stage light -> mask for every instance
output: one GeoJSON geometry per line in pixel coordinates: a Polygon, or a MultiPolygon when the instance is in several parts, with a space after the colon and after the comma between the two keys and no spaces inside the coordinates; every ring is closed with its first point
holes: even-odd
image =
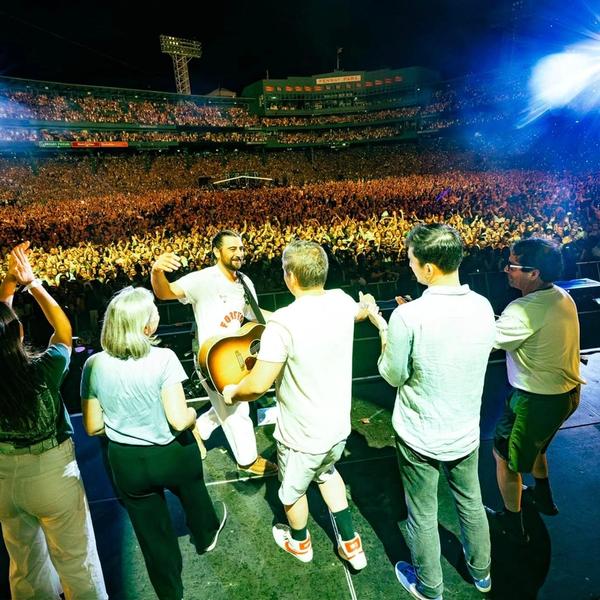
{"type": "Polygon", "coordinates": [[[594,61],[591,57],[580,52],[567,52],[548,56],[538,62],[534,69],[530,82],[530,87],[534,100],[545,104],[550,108],[554,108],[566,106],[590,84],[598,73],[598,60],[594,61]]]}
{"type": "Polygon", "coordinates": [[[529,82],[530,99],[528,109],[518,127],[523,127],[551,110],[565,108],[584,114],[600,109],[600,39],[592,39],[575,44],[567,48],[562,52],[549,55],[539,60],[533,69],[529,82]]]}

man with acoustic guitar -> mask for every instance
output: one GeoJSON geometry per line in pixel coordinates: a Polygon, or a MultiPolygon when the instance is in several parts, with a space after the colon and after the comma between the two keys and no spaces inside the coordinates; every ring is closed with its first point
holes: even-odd
{"type": "Polygon", "coordinates": [[[308,508],[306,493],[311,481],[315,481],[335,520],[338,555],[358,571],[367,565],[360,536],[354,529],[343,480],[335,467],[343,452],[351,427],[350,419],[354,322],[378,311],[372,296],[362,296],[360,305],[340,289],[324,290],[328,267],[327,254],[316,242],[296,241],[287,246],[283,254],[284,281],[296,299],[291,304],[272,313],[263,335],[257,361],[251,372],[237,384],[226,385],[223,391],[224,400],[239,405],[258,398],[277,380],[277,396],[279,411],[274,436],[277,442],[280,483],[279,495],[290,526],[278,524],[273,527],[273,535],[277,545],[302,562],[309,562],[313,556],[311,537],[307,530],[308,508]]]}
{"type": "MultiPolygon", "coordinates": [[[[198,341],[200,348],[204,341],[214,336],[234,332],[239,329],[245,319],[253,320],[257,319],[246,296],[239,271],[243,263],[244,255],[243,243],[239,234],[230,230],[222,230],[213,237],[212,248],[217,261],[215,265],[186,275],[171,283],[167,279],[165,272],[173,272],[181,267],[181,260],[173,253],[162,253],[152,266],[151,281],[155,295],[162,300],[178,300],[184,304],[192,303],[197,327],[198,341]]],[[[259,476],[275,473],[278,466],[258,455],[253,425],[247,404],[226,405],[221,394],[203,381],[212,406],[210,410],[202,414],[197,421],[197,427],[201,437],[206,440],[217,427],[221,425],[240,470],[259,476]]],[[[244,275],[244,281],[250,293],[256,298],[254,287],[249,278],[244,275]]]]}

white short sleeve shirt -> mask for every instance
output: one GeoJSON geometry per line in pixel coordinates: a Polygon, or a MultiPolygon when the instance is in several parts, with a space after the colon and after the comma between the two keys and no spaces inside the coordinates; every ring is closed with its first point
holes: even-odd
{"type": "Polygon", "coordinates": [[[175,436],[169,425],[163,408],[161,394],[162,390],[186,380],[187,376],[179,360],[171,349],[153,347],[147,356],[139,359],[130,358],[125,360],[114,357],[103,351],[90,357],[84,365],[81,386],[81,395],[82,399],[97,398],[103,410],[107,437],[116,442],[133,445],[167,444],[174,440],[175,436]]]}
{"type": "MultiPolygon", "coordinates": [[[[198,341],[200,345],[208,338],[216,335],[220,335],[238,330],[245,318],[251,320],[256,320],[251,308],[246,301],[242,284],[238,281],[232,282],[223,274],[217,265],[181,277],[176,282],[185,293],[185,298],[179,301],[185,304],[191,303],[193,308],[197,327],[198,341]]],[[[245,281],[256,299],[256,292],[250,279],[246,276],[245,281]]]]}
{"type": "Polygon", "coordinates": [[[269,362],[283,362],[284,366],[277,382],[277,395],[279,406],[279,414],[274,435],[277,440],[292,449],[312,454],[326,453],[337,443],[347,438],[351,430],[350,421],[354,320],[359,308],[357,303],[342,290],[329,290],[319,295],[305,295],[295,300],[292,304],[273,313],[262,337],[258,359],[269,362]]]}

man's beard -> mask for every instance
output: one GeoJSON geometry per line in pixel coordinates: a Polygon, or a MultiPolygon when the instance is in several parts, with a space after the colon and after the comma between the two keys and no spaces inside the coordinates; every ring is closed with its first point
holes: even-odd
{"type": "Polygon", "coordinates": [[[244,262],[243,258],[242,260],[236,261],[231,260],[226,263],[224,263],[226,268],[231,271],[237,272],[242,266],[244,262]]]}

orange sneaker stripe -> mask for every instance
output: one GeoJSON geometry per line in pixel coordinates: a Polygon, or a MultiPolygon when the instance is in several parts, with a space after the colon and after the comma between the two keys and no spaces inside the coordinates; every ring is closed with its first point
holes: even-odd
{"type": "MultiPolygon", "coordinates": [[[[286,550],[291,553],[295,555],[297,555],[306,554],[310,549],[310,542],[307,547],[306,545],[304,548],[302,546],[297,550],[291,546],[291,544],[286,540],[284,545],[286,550]]],[[[303,542],[304,545],[307,542],[303,542]]]]}

